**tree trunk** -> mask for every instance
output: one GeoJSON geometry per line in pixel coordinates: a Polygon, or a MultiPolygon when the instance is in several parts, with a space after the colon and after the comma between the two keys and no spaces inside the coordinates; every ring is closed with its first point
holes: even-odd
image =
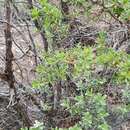
{"type": "Polygon", "coordinates": [[[11,102],[9,103],[13,103],[13,98],[15,95],[16,94],[14,82],[13,67],[13,62],[12,64],[14,56],[13,55],[12,48],[12,44],[11,31],[11,27],[10,23],[11,19],[11,9],[10,4],[11,0],[6,0],[5,3],[6,1],[5,6],[6,10],[5,14],[6,13],[5,15],[7,23],[5,25],[5,31],[4,29],[5,34],[6,54],[6,58],[5,69],[6,81],[8,82],[10,89],[10,100],[11,102]]]}
{"type": "Polygon", "coordinates": [[[23,121],[28,128],[32,125],[32,123],[28,116],[28,115],[24,107],[22,107],[22,105],[18,101],[18,99],[16,104],[14,102],[16,102],[17,95],[16,94],[15,84],[15,80],[13,72],[13,60],[14,58],[12,50],[12,43],[11,28],[10,22],[11,20],[11,0],[6,0],[5,3],[6,15],[5,13],[6,19],[5,30],[3,31],[5,31],[6,53],[6,57],[5,70],[4,75],[6,76],[6,80],[9,86],[10,90],[10,101],[8,106],[7,107],[7,108],[14,105],[15,104],[15,106],[16,106],[18,111],[17,111],[22,117],[23,121]]]}

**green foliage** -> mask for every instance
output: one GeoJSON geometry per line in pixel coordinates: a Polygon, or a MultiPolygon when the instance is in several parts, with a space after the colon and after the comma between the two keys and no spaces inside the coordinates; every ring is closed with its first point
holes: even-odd
{"type": "Polygon", "coordinates": [[[87,0],[65,0],[68,2],[72,4],[79,5],[83,5],[86,1],[87,0]]]}
{"type": "MultiPolygon", "coordinates": [[[[108,81],[108,76],[110,79],[110,83],[114,86],[118,86],[122,85],[125,86],[123,94],[124,102],[124,106],[118,107],[118,112],[127,113],[130,109],[129,103],[125,105],[126,101],[130,101],[129,93],[130,93],[129,87],[130,83],[130,56],[125,53],[126,52],[120,51],[116,51],[111,48],[106,47],[105,41],[106,37],[105,32],[101,32],[97,41],[98,45],[94,49],[96,48],[96,57],[93,51],[93,47],[85,47],[79,46],[66,50],[56,50],[51,52],[43,53],[41,57],[43,62],[37,67],[37,71],[38,75],[36,80],[32,82],[33,87],[37,88],[39,87],[44,88],[48,88],[49,83],[53,85],[59,81],[66,81],[66,75],[71,75],[72,80],[74,81],[77,86],[77,89],[80,93],[74,97],[75,104],[74,102],[73,105],[67,96],[62,102],[61,105],[68,109],[72,115],[81,115],[81,121],[75,126],[69,129],[72,130],[79,130],[82,128],[88,129],[89,128],[94,128],[97,130],[109,130],[110,128],[107,123],[106,119],[109,114],[107,107],[107,96],[103,91],[105,86],[108,81]],[[97,74],[95,69],[99,69],[100,68],[105,68],[105,70],[113,70],[113,73],[111,77],[108,75],[101,76],[97,74]]],[[[67,26],[63,26],[61,29],[61,23],[62,15],[60,10],[53,5],[52,5],[46,0],[40,0],[41,6],[42,4],[42,9],[33,8],[32,13],[33,19],[42,18],[43,25],[48,35],[48,31],[51,35],[54,30],[58,29],[58,34],[61,34],[61,38],[65,36],[64,33],[67,29],[67,26]]],[[[104,2],[106,7],[105,12],[111,12],[115,18],[119,18],[119,20],[130,20],[130,0],[109,0],[104,2]]],[[[79,5],[84,6],[84,0],[66,0],[74,5],[79,5]]],[[[92,7],[95,5],[89,3],[92,7]]],[[[48,109],[48,105],[46,108],[48,109]]]]}
{"type": "Polygon", "coordinates": [[[128,0],[113,0],[109,2],[108,5],[112,6],[109,8],[115,16],[119,17],[120,18],[122,19],[120,20],[129,20],[130,18],[130,1],[128,0]]]}
{"type": "Polygon", "coordinates": [[[39,78],[38,82],[36,81],[33,82],[33,86],[43,86],[48,84],[49,83],[53,84],[54,83],[59,80],[61,80],[65,79],[66,74],[67,70],[67,68],[66,57],[65,52],[55,51],[57,52],[52,53],[54,52],[50,53],[44,53],[42,58],[43,60],[43,64],[42,64],[37,67],[37,71],[39,74],[39,78]]]}
{"type": "MultiPolygon", "coordinates": [[[[107,14],[112,15],[109,17],[112,17],[116,19],[116,18],[124,22],[125,21],[126,21],[130,20],[130,1],[128,0],[107,0],[103,2],[100,1],[94,2],[87,1],[87,3],[87,4],[85,4],[86,1],[84,0],[69,0],[67,1],[74,5],[78,5],[77,6],[79,5],[83,7],[86,7],[85,11],[84,9],[86,15],[88,12],[90,16],[91,15],[93,14],[89,13],[94,11],[92,10],[95,10],[98,5],[100,10],[100,8],[104,8],[104,12],[103,10],[101,14],[99,13],[100,14],[96,16],[99,17],[104,15],[102,14],[107,14]],[[84,5],[88,5],[86,6],[84,5]],[[93,4],[94,3],[96,4],[93,4]]],[[[93,20],[96,19],[92,17],[93,20]]],[[[88,17],[90,18],[92,16],[88,17]]],[[[97,11],[98,13],[98,10],[97,11]]]]}
{"type": "Polygon", "coordinates": [[[40,8],[34,7],[32,10],[32,15],[33,19],[38,19],[38,22],[39,20],[41,26],[41,30],[44,29],[46,33],[46,35],[48,39],[49,42],[49,40],[51,41],[52,36],[53,38],[53,32],[57,30],[57,29],[61,24],[62,14],[60,10],[55,6],[48,2],[48,0],[39,0],[39,2],[42,8],[40,8]]]}
{"type": "MultiPolygon", "coordinates": [[[[102,20],[103,18],[103,16],[108,16],[105,14],[109,14],[109,17],[106,17],[106,19],[112,18],[118,21],[124,22],[128,22],[130,19],[130,1],[128,0],[110,0],[104,1],[104,6],[102,6],[103,4],[99,2],[98,2],[95,4],[92,2],[84,0],[63,0],[67,2],[68,2],[68,6],[74,6],[71,11],[68,17],[70,19],[72,19],[77,18],[82,16],[84,19],[84,20],[89,18],[91,23],[92,22],[100,19],[100,16],[102,20]],[[94,17],[93,15],[94,13],[94,17]],[[96,18],[95,16],[96,14],[96,18]]],[[[44,29],[46,33],[46,36],[48,40],[50,46],[53,45],[53,47],[56,46],[56,43],[52,42],[54,41],[54,39],[58,38],[58,40],[60,40],[67,36],[68,32],[68,25],[63,23],[62,18],[63,20],[63,16],[60,8],[57,7],[47,0],[39,0],[39,4],[41,5],[41,8],[34,7],[32,10],[32,15],[33,19],[38,19],[38,22],[39,20],[41,26],[41,30],[44,29]]],[[[60,44],[59,42],[58,44],[60,44]]]]}
{"type": "Polygon", "coordinates": [[[53,84],[54,83],[59,80],[65,80],[66,78],[66,74],[68,74],[69,73],[68,68],[69,70],[68,65],[70,64],[74,67],[73,70],[72,75],[76,78],[81,77],[81,75],[87,77],[89,73],[91,68],[92,63],[93,63],[92,59],[93,55],[92,52],[92,48],[83,48],[79,46],[80,47],[73,48],[67,51],[58,51],[47,53],[43,53],[42,60],[43,60],[42,64],[37,67],[37,72],[39,73],[38,80],[37,80],[33,82],[33,86],[43,86],[49,83],[53,84]]]}
{"type": "MultiPolygon", "coordinates": [[[[29,129],[32,130],[43,130],[44,126],[43,128],[43,124],[37,121],[36,120],[34,126],[29,129]]],[[[21,130],[28,130],[28,128],[21,128],[21,130]]]]}
{"type": "MultiPolygon", "coordinates": [[[[107,80],[107,78],[94,74],[93,66],[94,64],[96,68],[100,67],[102,68],[106,67],[108,70],[111,69],[116,70],[113,74],[111,78],[112,83],[119,85],[127,85],[127,87],[130,83],[130,64],[129,55],[121,51],[116,51],[111,48],[106,48],[103,43],[105,42],[104,35],[105,37],[104,33],[101,33],[99,38],[98,39],[98,43],[99,41],[102,43],[97,46],[97,54],[95,60],[94,57],[93,48],[91,47],[85,47],[77,46],[77,47],[66,50],[55,51],[53,52],[43,53],[42,58],[42,64],[37,67],[38,77],[38,79],[33,82],[33,86],[36,87],[45,87],[48,83],[54,84],[58,81],[60,80],[61,81],[66,80],[66,74],[67,74],[71,73],[73,80],[76,84],[78,88],[79,91],[80,89],[80,94],[74,97],[75,103],[74,102],[73,106],[68,98],[66,98],[63,100],[61,105],[69,109],[73,116],[74,115],[80,115],[82,118],[79,124],[79,126],[76,126],[76,129],[83,128],[95,128],[101,130],[108,130],[110,129],[105,119],[109,114],[108,110],[107,112],[106,95],[102,92],[103,86],[107,80]],[[72,70],[68,70],[70,65],[72,66],[72,70]]],[[[125,114],[129,109],[129,105],[124,106],[117,109],[120,111],[125,114]]],[[[129,98],[128,94],[124,91],[124,99],[128,99],[129,98]]]]}
{"type": "Polygon", "coordinates": [[[77,96],[75,97],[75,101],[78,101],[72,106],[68,107],[67,102],[63,102],[65,103],[63,104],[62,105],[70,109],[71,113],[74,115],[82,115],[82,118],[80,124],[81,128],[86,128],[84,129],[92,128],[92,127],[97,129],[100,128],[101,130],[105,130],[104,129],[105,126],[109,127],[106,122],[104,118],[108,116],[108,113],[106,109],[107,105],[106,104],[106,96],[103,96],[99,93],[96,94],[90,91],[86,91],[85,95],[77,96]]]}
{"type": "Polygon", "coordinates": [[[50,28],[55,26],[55,25],[59,24],[62,17],[62,15],[59,9],[55,7],[55,6],[50,4],[47,0],[40,0],[40,4],[42,5],[42,10],[41,8],[40,13],[44,15],[44,23],[43,27],[44,25],[46,29],[50,29],[50,28]]]}
{"type": "Polygon", "coordinates": [[[115,76],[112,78],[114,78],[113,80],[115,79],[117,83],[130,83],[130,76],[129,65],[130,67],[129,55],[125,54],[124,52],[114,51],[113,49],[109,48],[107,49],[106,49],[104,53],[100,54],[97,58],[97,64],[103,66],[101,67],[106,66],[108,68],[112,68],[114,69],[115,67],[116,72],[115,76]]]}
{"type": "Polygon", "coordinates": [[[32,11],[32,16],[34,20],[38,18],[36,17],[38,17],[40,13],[38,9],[37,8],[33,8],[32,11]]]}
{"type": "Polygon", "coordinates": [[[69,128],[69,130],[82,130],[81,127],[77,126],[79,125],[74,125],[76,126],[69,128]]]}

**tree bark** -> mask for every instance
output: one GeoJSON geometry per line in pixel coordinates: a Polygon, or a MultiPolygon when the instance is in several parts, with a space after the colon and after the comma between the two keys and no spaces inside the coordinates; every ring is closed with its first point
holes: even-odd
{"type": "Polygon", "coordinates": [[[10,89],[10,100],[11,102],[13,101],[12,97],[13,99],[13,95],[14,97],[16,93],[15,88],[14,82],[15,80],[14,81],[13,68],[13,58],[14,58],[12,50],[12,44],[11,31],[11,27],[10,23],[11,19],[11,8],[10,6],[11,0],[7,0],[5,1],[6,3],[5,2],[6,13],[5,15],[7,23],[5,23],[5,31],[4,29],[5,34],[5,38],[6,50],[6,55],[5,53],[6,57],[5,69],[6,81],[8,82],[10,89]]]}
{"type": "Polygon", "coordinates": [[[14,56],[12,50],[12,43],[11,28],[11,2],[13,1],[9,0],[6,0],[5,3],[6,14],[5,15],[6,19],[5,28],[4,33],[5,31],[5,38],[6,50],[6,54],[5,54],[6,56],[5,71],[3,75],[4,77],[5,75],[5,80],[6,80],[9,86],[10,90],[10,101],[8,106],[7,107],[7,108],[14,105],[16,106],[18,111],[16,111],[20,114],[21,114],[23,121],[28,128],[32,125],[32,123],[28,116],[26,111],[24,107],[22,107],[22,106],[18,101],[18,99],[16,104],[13,102],[16,102],[17,97],[16,93],[15,82],[15,78],[13,72],[13,62],[14,56]]]}

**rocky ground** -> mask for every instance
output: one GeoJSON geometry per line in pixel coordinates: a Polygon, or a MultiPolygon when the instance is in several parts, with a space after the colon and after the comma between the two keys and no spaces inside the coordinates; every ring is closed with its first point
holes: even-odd
{"type": "MultiPolygon", "coordinates": [[[[14,42],[13,51],[15,60],[14,63],[14,71],[15,77],[17,84],[16,86],[19,97],[21,107],[23,107],[25,111],[22,113],[26,112],[27,116],[28,116],[31,123],[32,125],[36,119],[37,120],[42,121],[44,116],[38,104],[40,104],[44,96],[34,89],[31,88],[31,83],[34,78],[35,80],[35,66],[36,68],[35,60],[35,56],[33,52],[32,45],[29,37],[27,28],[24,26],[15,28],[12,29],[12,38],[14,42]],[[31,50],[30,48],[31,45],[31,50]]],[[[7,107],[9,103],[9,89],[8,85],[4,81],[0,81],[0,130],[17,130],[26,125],[27,125],[24,120],[22,116],[17,111],[15,105],[8,108],[7,107]]],[[[125,51],[129,50],[129,46],[130,40],[128,30],[129,32],[128,28],[121,27],[117,25],[112,25],[115,27],[111,27],[107,26],[108,29],[106,43],[107,41],[107,44],[115,49],[123,50],[125,51]]],[[[79,32],[75,32],[66,39],[63,40],[63,46],[66,47],[66,45],[72,47],[81,40],[87,44],[90,40],[90,43],[96,43],[96,37],[98,36],[99,30],[104,27],[99,26],[102,28],[98,29],[97,28],[97,27],[92,28],[90,27],[86,27],[79,32]],[[70,43],[67,41],[71,41],[70,43]],[[83,38],[84,36],[84,39],[80,39],[83,38]]],[[[129,112],[125,118],[119,115],[115,115],[112,112],[108,118],[109,122],[113,129],[111,130],[129,130],[130,128],[130,117],[129,112]]],[[[0,27],[0,72],[4,71],[4,64],[5,58],[4,60],[5,48],[4,31],[4,27],[2,24],[0,27]]],[[[34,39],[34,41],[36,44],[37,48],[43,48],[43,46],[39,33],[35,31],[34,27],[30,28],[32,34],[31,34],[34,39]]]]}
{"type": "MultiPolygon", "coordinates": [[[[29,96],[29,94],[35,94],[34,90],[30,86],[32,81],[35,77],[35,73],[34,71],[36,66],[35,61],[33,49],[30,39],[28,35],[28,31],[26,27],[23,24],[22,27],[17,27],[12,29],[12,38],[14,42],[13,46],[14,60],[15,58],[13,65],[14,72],[16,83],[16,89],[18,90],[18,94],[20,98],[20,102],[22,102],[25,106],[27,112],[30,119],[33,122],[33,124],[36,119],[38,120],[42,119],[40,111],[37,107],[31,100],[27,100],[27,96],[29,96]],[[28,92],[26,93],[25,89],[28,89],[28,92]]],[[[21,117],[17,112],[15,106],[7,108],[7,107],[9,103],[9,88],[6,82],[1,80],[0,83],[0,130],[17,130],[23,126],[23,123],[21,117]]],[[[2,73],[4,70],[5,61],[4,57],[5,53],[5,46],[4,29],[4,25],[1,24],[0,27],[0,72],[2,73]]],[[[36,30],[32,27],[30,27],[32,37],[34,38],[34,42],[37,43],[37,47],[43,48],[43,46],[39,33],[35,31],[36,30]]],[[[37,96],[37,100],[39,99],[37,96]]]]}

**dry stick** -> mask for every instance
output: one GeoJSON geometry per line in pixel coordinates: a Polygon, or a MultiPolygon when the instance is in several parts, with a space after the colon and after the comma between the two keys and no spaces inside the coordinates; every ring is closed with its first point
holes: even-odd
{"type": "Polygon", "coordinates": [[[35,59],[36,67],[38,65],[37,58],[37,53],[36,48],[33,37],[32,36],[30,31],[29,26],[26,20],[25,22],[27,26],[27,30],[29,35],[29,37],[33,46],[33,50],[35,59]]]}
{"type": "MultiPolygon", "coordinates": [[[[15,60],[14,62],[17,66],[20,71],[20,75],[23,81],[24,78],[22,69],[19,64],[19,62],[18,64],[15,60]]],[[[16,80],[16,82],[17,82],[17,81],[16,80]]]]}
{"type": "Polygon", "coordinates": [[[54,103],[53,109],[55,110],[58,109],[59,105],[60,106],[61,92],[61,82],[59,81],[57,81],[53,86],[54,100],[53,104],[54,103]]]}
{"type": "MultiPolygon", "coordinates": [[[[30,47],[29,42],[27,42],[27,40],[23,34],[15,25],[11,24],[6,21],[0,20],[0,23],[4,23],[9,25],[13,28],[21,35],[23,39],[26,43],[27,45],[28,43],[28,50],[25,52],[24,53],[21,57],[17,59],[12,59],[14,60],[18,60],[24,57],[25,56],[27,56],[27,52],[28,54],[31,49],[31,45],[30,47]]],[[[12,38],[13,42],[15,42],[14,40],[13,40],[12,38]]],[[[20,47],[19,49],[21,50],[20,47]]],[[[17,43],[13,43],[15,44],[17,43]]],[[[17,47],[18,47],[18,46],[17,45],[17,47]]],[[[22,52],[23,52],[23,51],[22,50],[22,52]]]]}
{"type": "Polygon", "coordinates": [[[3,61],[5,61],[5,57],[1,57],[0,55],[0,59],[3,61]]]}
{"type": "Polygon", "coordinates": [[[28,115],[26,109],[23,109],[26,107],[22,107],[25,105],[17,100],[18,102],[16,104],[14,103],[14,99],[16,99],[17,98],[15,85],[15,80],[13,72],[13,58],[14,58],[12,50],[12,44],[11,29],[10,21],[11,17],[11,10],[10,3],[11,5],[11,0],[7,0],[5,1],[6,15],[5,13],[7,22],[5,25],[5,33],[6,49],[6,56],[5,71],[3,75],[0,75],[1,76],[5,76],[6,80],[8,83],[10,90],[10,101],[8,106],[7,107],[7,108],[12,105],[17,105],[16,106],[18,110],[18,114],[19,112],[24,120],[24,122],[28,128],[32,125],[32,124],[31,120],[30,120],[28,115]]]}
{"type": "Polygon", "coordinates": [[[14,28],[21,36],[22,38],[26,43],[28,46],[29,43],[22,32],[14,25],[10,23],[7,22],[9,21],[0,20],[0,23],[4,23],[10,25],[10,27],[14,28]]]}
{"type": "Polygon", "coordinates": [[[24,54],[26,53],[22,50],[22,49],[16,42],[12,36],[12,40],[13,42],[20,51],[24,54]]]}
{"type": "Polygon", "coordinates": [[[100,1],[97,0],[96,2],[92,0],[90,0],[93,4],[97,5],[103,8],[103,11],[109,14],[113,19],[117,21],[122,25],[124,23],[116,17],[111,11],[110,9],[109,11],[109,7],[108,9],[104,4],[104,0],[101,4],[100,1]]]}
{"type": "Polygon", "coordinates": [[[19,50],[24,54],[22,56],[18,58],[14,58],[13,61],[17,60],[21,60],[22,58],[26,56],[29,57],[31,56],[27,55],[31,49],[31,46],[27,46],[29,47],[28,50],[27,49],[25,53],[22,49],[21,47],[20,49],[20,47],[15,41],[12,36],[12,40],[14,44],[15,44],[18,49],[19,47],[19,50]]]}
{"type": "MultiPolygon", "coordinates": [[[[36,29],[40,31],[40,35],[41,35],[44,46],[44,49],[47,53],[48,49],[48,43],[47,39],[45,35],[47,34],[45,34],[45,30],[44,30],[42,26],[41,28],[39,21],[36,19],[33,20],[33,21],[35,25],[36,28],[38,28],[36,29]]],[[[31,10],[34,8],[32,0],[27,0],[28,4],[28,8],[31,10]]]]}
{"type": "Polygon", "coordinates": [[[16,4],[15,1],[12,1],[12,4],[17,13],[19,13],[19,11],[16,5],[14,4],[16,4]]]}
{"type": "Polygon", "coordinates": [[[10,23],[7,22],[9,21],[0,20],[0,23],[4,23],[8,25],[12,28],[13,28],[20,34],[22,39],[26,42],[27,45],[29,45],[29,43],[26,38],[20,30],[14,25],[10,23]]]}
{"type": "Polygon", "coordinates": [[[27,110],[27,106],[23,103],[19,101],[18,102],[16,106],[17,111],[20,115],[21,116],[23,121],[25,125],[28,129],[29,130],[30,126],[34,125],[33,124],[28,115],[27,110]]]}
{"type": "MultiPolygon", "coordinates": [[[[15,60],[20,60],[24,57],[27,56],[27,55],[31,49],[31,47],[29,47],[27,51],[20,57],[16,59],[12,59],[15,60]]],[[[28,57],[29,57],[29,56],[28,55],[28,57]]]]}

